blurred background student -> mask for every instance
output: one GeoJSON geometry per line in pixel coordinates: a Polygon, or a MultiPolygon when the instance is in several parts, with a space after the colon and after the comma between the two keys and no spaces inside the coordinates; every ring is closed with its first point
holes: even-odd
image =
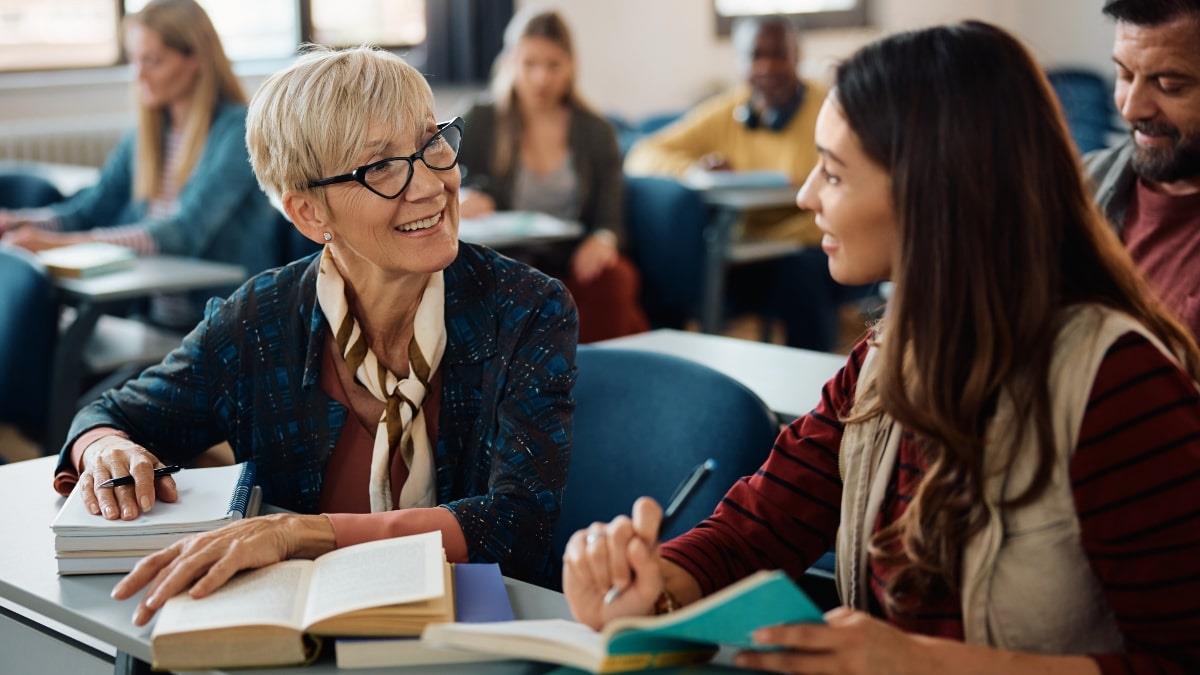
{"type": "MultiPolygon", "coordinates": [[[[57,322],[47,279],[27,253],[92,240],[124,245],[143,255],[162,254],[194,257],[242,265],[250,275],[275,264],[277,215],[254,179],[245,145],[246,98],[208,16],[194,0],[153,0],[141,11],[125,18],[124,44],[135,75],[134,90],[138,111],[138,128],[125,135],[104,164],[97,184],[62,202],[40,209],[0,210],[0,326],[0,372],[6,383],[21,383],[0,393],[0,424],[13,424],[31,437],[37,437],[44,423],[51,347],[57,322]]],[[[188,329],[199,319],[201,297],[165,296],[153,299],[148,312],[155,324],[188,329]]]]}
{"type": "MultiPolygon", "coordinates": [[[[103,241],[128,246],[143,255],[163,254],[194,257],[242,265],[250,275],[275,264],[277,215],[253,177],[244,141],[246,98],[208,16],[194,0],[155,0],[125,20],[125,47],[135,74],[134,91],[138,106],[138,127],[123,138],[107,160],[96,185],[63,202],[38,210],[0,211],[0,229],[5,243],[33,251],[90,241],[103,241]]],[[[199,318],[199,306],[179,298],[156,302],[151,317],[165,325],[188,327],[199,318]]]]}
{"type": "Polygon", "coordinates": [[[581,241],[529,251],[521,257],[550,274],[563,279],[578,304],[581,343],[645,331],[649,326],[638,300],[639,282],[635,268],[620,252],[623,237],[621,160],[613,128],[582,99],[575,86],[576,65],[570,30],[557,12],[518,13],[505,30],[505,47],[497,62],[492,84],[493,101],[476,104],[465,116],[467,130],[460,160],[465,170],[462,217],[480,217],[498,210],[535,211],[582,224],[586,231],[581,241]]]}
{"type": "MultiPolygon", "coordinates": [[[[737,20],[731,37],[743,83],[702,103],[673,124],[633,145],[624,165],[629,175],[663,175],[681,177],[693,172],[730,172],[769,171],[783,174],[795,185],[801,184],[817,163],[818,153],[813,137],[813,127],[826,91],[822,85],[800,78],[800,35],[795,25],[785,16],[759,16],[737,20]]],[[[820,247],[821,236],[812,213],[792,206],[758,210],[745,215],[741,224],[742,238],[789,241],[806,247],[792,254],[735,270],[729,283],[736,305],[761,310],[779,318],[784,325],[787,345],[831,352],[838,341],[840,305],[868,296],[872,286],[845,286],[834,281],[828,270],[828,258],[820,247]]]]}

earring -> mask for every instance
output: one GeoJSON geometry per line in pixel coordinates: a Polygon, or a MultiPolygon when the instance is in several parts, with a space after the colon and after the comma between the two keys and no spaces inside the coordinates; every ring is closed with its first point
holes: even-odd
{"type": "Polygon", "coordinates": [[[325,232],[324,234],[323,232],[323,237],[326,242],[328,242],[332,241],[333,237],[331,233],[327,232],[325,232]]]}

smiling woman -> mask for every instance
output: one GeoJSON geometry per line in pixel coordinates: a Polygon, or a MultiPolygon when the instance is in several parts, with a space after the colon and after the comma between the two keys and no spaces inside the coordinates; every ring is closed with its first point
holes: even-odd
{"type": "MultiPolygon", "coordinates": [[[[246,138],[256,177],[305,236],[324,245],[322,253],[254,278],[226,301],[211,303],[204,321],[162,364],[80,412],[59,463],[64,472],[79,468],[80,489],[94,514],[132,519],[153,506],[155,489],[150,470],[161,462],[186,463],[212,444],[228,440],[238,461],[256,461],[266,501],[302,514],[251,519],[174,545],[143,560],[114,590],[121,599],[150,586],[133,619],[141,625],[171,596],[188,588],[195,597],[212,592],[239,570],[380,538],[440,529],[449,561],[498,562],[505,574],[539,583],[550,577],[550,534],[559,510],[568,456],[577,320],[573,303],[562,284],[510,259],[457,241],[460,120],[436,124],[430,88],[418,72],[395,55],[368,48],[333,51],[317,48],[265,82],[251,103],[246,138]],[[133,474],[137,484],[110,492],[94,487],[109,476],[133,474]]],[[[158,496],[175,499],[170,488],[158,496]]]]}

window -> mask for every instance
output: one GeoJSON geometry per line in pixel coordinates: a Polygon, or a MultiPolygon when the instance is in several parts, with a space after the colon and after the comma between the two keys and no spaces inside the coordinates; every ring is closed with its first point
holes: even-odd
{"type": "Polygon", "coordinates": [[[57,0],[53,2],[30,2],[26,0],[0,0],[0,70],[26,70],[109,65],[117,61],[119,54],[118,42],[116,38],[118,22],[116,3],[111,0],[57,0]]]}
{"type": "Polygon", "coordinates": [[[336,46],[352,46],[365,43],[391,47],[414,46],[423,43],[426,38],[425,0],[357,0],[351,3],[344,0],[311,0],[311,42],[336,46]]]}
{"type": "Polygon", "coordinates": [[[717,18],[718,34],[728,35],[732,21],[738,17],[775,14],[788,16],[802,29],[862,26],[867,24],[867,0],[714,0],[714,8],[717,18]]]}
{"type": "MultiPolygon", "coordinates": [[[[228,56],[234,61],[260,59],[285,58],[295,53],[300,42],[313,42],[338,46],[349,46],[367,43],[390,47],[411,47],[425,43],[427,31],[426,0],[201,0],[197,0],[211,18],[228,56]]],[[[109,66],[122,62],[120,27],[121,17],[142,10],[150,0],[0,0],[0,71],[109,66]]]]}
{"type": "MultiPolygon", "coordinates": [[[[220,37],[227,56],[232,60],[239,60],[287,57],[295,52],[299,34],[299,16],[296,0],[197,0],[209,16],[220,37]]],[[[149,0],[123,0],[126,15],[140,11],[149,0]]]]}

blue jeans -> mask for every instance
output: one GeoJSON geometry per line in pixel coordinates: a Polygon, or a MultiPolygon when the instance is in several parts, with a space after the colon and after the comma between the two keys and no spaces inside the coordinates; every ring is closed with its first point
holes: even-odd
{"type": "Polygon", "coordinates": [[[44,430],[53,349],[57,333],[51,282],[27,251],[0,245],[0,422],[15,425],[32,438],[39,438],[44,430]]]}

